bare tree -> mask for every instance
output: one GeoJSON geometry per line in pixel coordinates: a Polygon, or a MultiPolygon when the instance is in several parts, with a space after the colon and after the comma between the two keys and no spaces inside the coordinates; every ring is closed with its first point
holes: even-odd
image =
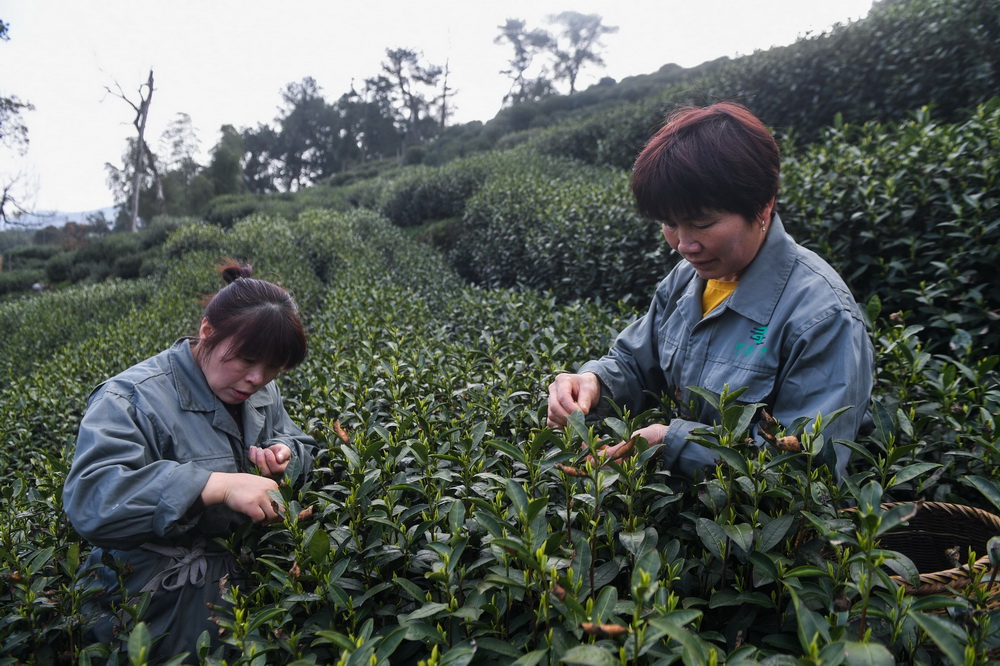
{"type": "Polygon", "coordinates": [[[109,93],[118,97],[130,105],[137,112],[133,123],[137,130],[138,136],[133,156],[134,166],[132,177],[130,228],[134,233],[137,229],[141,177],[144,171],[143,166],[144,157],[148,158],[149,168],[153,175],[157,202],[162,208],[163,196],[162,185],[152,152],[144,140],[145,129],[154,87],[153,69],[151,69],[146,83],[140,86],[138,91],[139,102],[135,103],[126,96],[120,85],[116,83],[117,92],[105,88],[109,93]]]}
{"type": "Polygon", "coordinates": [[[25,206],[21,196],[17,194],[18,188],[22,186],[21,182],[24,177],[21,172],[15,175],[6,177],[3,181],[2,188],[2,192],[0,192],[0,230],[15,222],[21,215],[28,214],[29,210],[25,206]]]}
{"type": "Polygon", "coordinates": [[[449,104],[449,98],[453,98],[456,91],[448,84],[450,71],[449,62],[447,59],[442,72],[441,93],[435,100],[439,105],[439,124],[441,132],[445,129],[448,119],[454,114],[455,108],[449,104]]]}
{"type": "MultiPolygon", "coordinates": [[[[28,146],[28,129],[23,119],[23,113],[34,110],[34,106],[14,96],[0,96],[0,149],[13,153],[14,157],[22,157],[26,154],[28,146]]],[[[6,167],[0,170],[0,227],[0,231],[19,216],[28,212],[25,207],[22,192],[24,191],[23,174],[19,172],[13,174],[8,173],[6,167]]],[[[0,19],[0,41],[8,41],[8,24],[0,19]]],[[[15,161],[6,155],[0,155],[0,164],[10,165],[15,161]]]]}

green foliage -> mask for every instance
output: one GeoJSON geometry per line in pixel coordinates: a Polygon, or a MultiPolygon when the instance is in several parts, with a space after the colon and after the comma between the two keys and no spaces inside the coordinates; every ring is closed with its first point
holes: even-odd
{"type": "Polygon", "coordinates": [[[0,274],[0,296],[11,294],[23,294],[31,290],[32,285],[44,282],[46,276],[44,270],[28,268],[26,269],[7,270],[0,274]]]}
{"type": "MultiPolygon", "coordinates": [[[[159,246],[172,231],[193,220],[182,218],[157,218],[148,226],[135,233],[88,234],[76,235],[65,234],[64,245],[44,244],[19,248],[14,257],[18,266],[27,262],[45,271],[35,281],[54,284],[97,282],[112,278],[129,279],[150,275],[158,269],[159,246]]],[[[25,292],[33,283],[29,283],[24,288],[25,292]]]]}
{"type": "Polygon", "coordinates": [[[525,150],[511,152],[508,163],[517,166],[494,174],[467,204],[462,231],[450,258],[460,274],[474,282],[492,287],[529,287],[550,290],[562,299],[589,298],[619,299],[629,294],[645,294],[666,272],[663,243],[658,242],[655,225],[638,217],[628,185],[628,176],[620,171],[584,166],[566,159],[542,157],[525,150]]]}
{"type": "MultiPolygon", "coordinates": [[[[573,125],[577,117],[589,118],[622,105],[627,106],[645,100],[657,105],[663,91],[687,79],[709,72],[715,65],[709,63],[690,69],[684,69],[674,64],[664,65],[658,72],[628,77],[613,85],[596,85],[572,95],[552,95],[535,102],[524,102],[501,109],[494,118],[485,123],[475,122],[446,128],[442,134],[427,146],[424,163],[440,165],[450,160],[478,151],[509,148],[529,138],[534,132],[559,125],[573,125]]],[[[653,123],[660,122],[652,108],[649,113],[653,123]]]]}
{"type": "Polygon", "coordinates": [[[494,147],[502,135],[510,149],[473,157],[457,148],[427,149],[418,167],[368,166],[368,180],[345,174],[332,186],[273,196],[236,196],[213,203],[211,225],[181,223],[80,251],[78,262],[43,258],[65,272],[110,271],[108,257],[148,252],[143,276],[0,302],[0,663],[139,662],[151,642],[140,599],[121,608],[133,624],[120,646],[87,643],[89,594],[80,583],[87,548],[61,514],[61,487],[84,402],[92,386],[196,329],[200,298],[220,286],[212,268],[222,255],[251,260],[258,275],[289,286],[302,306],[311,346],[306,363],[279,379],[291,414],[321,442],[317,468],[302,489],[282,488],[283,523],[234,535],[227,545],[240,555],[246,584],[230,590],[232,609],[217,616],[227,654],[212,654],[206,636],[191,659],[208,664],[323,663],[716,664],[985,663],[1000,644],[986,573],[961,592],[916,598],[898,584],[917,575],[910,557],[881,547],[880,538],[908,519],[909,509],[884,507],[885,502],[926,499],[1000,509],[1000,458],[994,415],[1000,413],[1000,361],[990,266],[996,263],[998,101],[958,117],[996,83],[996,11],[976,0],[913,0],[877,3],[870,19],[780,50],[700,67],[698,83],[671,69],[672,101],[730,96],[760,105],[766,120],[808,139],[839,110],[838,121],[813,145],[786,144],[781,212],[793,235],[832,261],[865,302],[878,358],[871,432],[845,444],[855,451],[848,478],[838,484],[824,464],[826,415],[776,428],[800,439],[801,452],[785,452],[747,442],[759,406],[741,403],[738,386],[717,395],[694,389],[719,407],[721,423],[694,433],[722,462],[694,484],[656,467],[657,446],[640,440],[635,457],[608,463],[596,451],[674,413],[668,398],[654,411],[589,422],[576,413],[563,431],[545,426],[545,387],[553,375],[601,354],[636,313],[618,298],[642,300],[670,265],[655,226],[635,216],[625,170],[662,111],[661,100],[644,99],[644,80],[549,101],[550,116],[512,108],[465,137],[494,147]],[[568,121],[573,101],[615,90],[636,92],[629,104],[568,121]],[[410,240],[415,234],[452,248],[446,257],[410,240]]]}
{"type": "MultiPolygon", "coordinates": [[[[259,275],[287,284],[300,301],[311,339],[306,363],[279,379],[290,411],[322,444],[316,470],[301,490],[283,489],[284,522],[232,536],[229,546],[243,555],[246,583],[230,591],[233,608],[218,615],[229,663],[442,663],[455,660],[473,663],[734,663],[793,660],[797,663],[932,663],[932,654],[984,656],[995,642],[982,596],[913,598],[903,595],[889,573],[908,572],[906,557],[880,548],[877,540],[906,516],[880,507],[884,501],[921,498],[985,505],[1000,500],[1000,467],[991,428],[1000,404],[996,357],[931,355],[925,351],[917,329],[884,319],[878,302],[869,304],[880,359],[874,433],[858,443],[850,478],[839,486],[823,464],[823,422],[784,425],[802,441],[803,452],[787,453],[746,443],[757,406],[741,404],[738,391],[702,395],[719,405],[722,423],[695,434],[723,460],[701,483],[687,484],[655,467],[656,447],[640,440],[636,457],[603,465],[584,456],[646,424],[670,418],[672,407],[588,423],[577,413],[564,431],[544,426],[545,385],[553,374],[602,353],[635,312],[585,300],[563,304],[538,291],[484,290],[466,285],[431,253],[373,211],[346,213],[311,211],[294,221],[255,215],[228,229],[195,225],[180,228],[166,243],[167,270],[156,278],[83,287],[3,304],[0,358],[9,359],[0,393],[0,456],[5,520],[0,521],[0,646],[14,660],[124,658],[112,647],[87,643],[87,599],[78,568],[87,550],[61,514],[59,500],[74,431],[90,386],[193,331],[200,313],[196,298],[218,287],[212,268],[220,254],[253,259],[259,275]],[[844,503],[858,507],[851,515],[837,510],[844,503]]],[[[136,621],[124,640],[134,660],[151,641],[139,605],[124,608],[136,621]]],[[[205,642],[197,651],[199,663],[219,663],[205,642]]]]}
{"type": "Polygon", "coordinates": [[[506,163],[493,153],[488,153],[451,162],[441,167],[415,167],[404,171],[384,188],[375,208],[395,224],[402,227],[419,225],[428,221],[460,216],[468,199],[481,187],[487,176],[506,163]]]}
{"type": "Polygon", "coordinates": [[[308,188],[293,195],[289,193],[254,194],[233,194],[213,198],[206,207],[203,217],[206,222],[226,228],[232,227],[238,221],[254,214],[263,214],[279,216],[295,217],[298,213],[306,209],[319,207],[337,209],[343,209],[347,204],[344,199],[344,193],[339,189],[322,186],[308,188]]]}
{"type": "MultiPolygon", "coordinates": [[[[779,208],[789,232],[831,262],[863,302],[878,295],[887,310],[908,312],[928,328],[924,343],[935,349],[949,343],[954,348],[973,344],[1000,351],[1000,332],[996,327],[1000,304],[989,286],[1000,240],[997,207],[1000,196],[1000,173],[996,156],[1000,154],[1000,100],[981,105],[964,123],[940,124],[926,108],[899,126],[870,123],[860,126],[841,123],[829,129],[822,141],[802,148],[786,142],[783,159],[783,182],[779,208]]],[[[453,267],[467,280],[487,286],[517,286],[550,290],[560,298],[644,299],[673,262],[653,223],[641,221],[634,211],[626,172],[588,166],[576,160],[538,154],[542,138],[531,144],[434,169],[424,166],[353,188],[349,200],[383,211],[397,224],[417,224],[448,219],[420,236],[447,250],[453,267]]],[[[605,150],[595,137],[573,149],[572,156],[586,161],[585,150],[605,150]]],[[[553,154],[568,150],[555,143],[548,144],[553,154]]]]}
{"type": "Polygon", "coordinates": [[[829,130],[823,141],[807,148],[786,152],[783,168],[782,210],[793,234],[831,261],[864,301],[876,294],[888,309],[906,312],[927,328],[928,343],[949,343],[956,352],[972,344],[1000,351],[1000,331],[997,326],[1000,301],[992,285],[1000,239],[1000,98],[978,108],[967,121],[959,124],[940,124],[926,108],[897,128],[870,123],[860,126],[841,124],[829,130]]]}

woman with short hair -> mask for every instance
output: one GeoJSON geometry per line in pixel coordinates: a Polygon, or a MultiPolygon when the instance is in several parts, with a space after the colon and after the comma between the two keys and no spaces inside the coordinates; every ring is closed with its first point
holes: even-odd
{"type": "MultiPolygon", "coordinates": [[[[688,439],[693,430],[718,423],[720,415],[702,400],[692,414],[685,409],[695,395],[687,387],[696,386],[716,392],[746,388],[739,401],[761,404],[786,427],[800,417],[811,419],[850,407],[824,430],[825,441],[855,439],[866,415],[873,379],[873,349],[862,314],[844,281],[821,257],[797,244],[787,233],[775,209],[781,166],[778,146],[763,123],[741,105],[722,103],[703,108],[687,107],[673,113],[640,153],[633,168],[632,187],[640,213],[659,222],[668,245],[683,258],[658,286],[647,313],[621,332],[606,357],[585,363],[577,373],[559,374],[549,387],[548,425],[561,428],[573,411],[611,413],[606,398],[637,413],[649,407],[657,395],[675,399],[679,413],[670,423],[649,425],[635,432],[651,444],[663,443],[660,453],[664,467],[691,478],[717,463],[714,452],[688,439]]],[[[827,461],[840,477],[846,472],[850,450],[838,443],[827,461]]],[[[604,452],[613,458],[621,444],[604,452]]]]}

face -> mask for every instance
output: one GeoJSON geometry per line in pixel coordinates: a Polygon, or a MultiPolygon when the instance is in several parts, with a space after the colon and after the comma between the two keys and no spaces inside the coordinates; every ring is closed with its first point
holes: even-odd
{"type": "MultiPolygon", "coordinates": [[[[195,355],[212,392],[224,403],[234,405],[241,404],[278,375],[282,368],[267,365],[262,362],[238,356],[231,356],[232,339],[223,341],[206,354],[195,355]]],[[[203,321],[200,333],[203,338],[211,331],[211,327],[203,321]]]]}
{"type": "MultiPolygon", "coordinates": [[[[668,244],[693,266],[700,278],[726,281],[738,280],[759,250],[766,234],[762,232],[760,221],[752,224],[739,214],[727,213],[709,213],[703,218],[676,223],[672,222],[662,222],[662,232],[668,244]]],[[[765,215],[764,219],[769,220],[771,215],[765,215]]]]}

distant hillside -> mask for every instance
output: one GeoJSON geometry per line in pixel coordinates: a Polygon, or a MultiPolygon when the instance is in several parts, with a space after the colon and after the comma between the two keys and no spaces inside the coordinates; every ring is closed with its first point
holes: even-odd
{"type": "Polygon", "coordinates": [[[102,215],[110,224],[114,219],[116,212],[116,207],[108,207],[99,209],[76,212],[50,211],[35,212],[23,215],[17,218],[15,225],[20,227],[37,228],[48,226],[61,227],[70,222],[81,224],[89,223],[89,218],[102,215]]]}
{"type": "Polygon", "coordinates": [[[904,121],[923,106],[932,106],[937,119],[948,123],[964,118],[975,108],[1000,92],[1000,4],[994,0],[883,0],[875,3],[868,17],[794,43],[734,59],[721,58],[690,69],[668,64],[655,73],[627,78],[618,83],[607,80],[573,96],[559,96],[502,110],[492,121],[449,128],[439,139],[423,148],[423,163],[438,165],[478,150],[507,147],[543,135],[544,151],[590,162],[628,168],[639,147],[671,107],[728,100],[746,104],[770,126],[807,142],[815,140],[838,118],[849,123],[904,121]]]}

